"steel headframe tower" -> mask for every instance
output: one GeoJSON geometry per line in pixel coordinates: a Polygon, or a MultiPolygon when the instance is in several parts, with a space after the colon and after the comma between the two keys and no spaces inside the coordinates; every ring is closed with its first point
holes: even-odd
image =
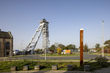
{"type": "Polygon", "coordinates": [[[43,25],[42,34],[42,49],[47,49],[48,47],[49,35],[48,27],[48,23],[44,18],[42,21],[41,19],[40,25],[43,25]]]}
{"type": "MultiPolygon", "coordinates": [[[[45,56],[46,54],[46,49],[48,48],[49,40],[49,33],[48,26],[49,22],[48,22],[44,19],[40,21],[40,24],[37,30],[36,31],[35,35],[33,36],[31,41],[25,49],[25,51],[31,50],[31,54],[35,53],[34,52],[34,50],[38,42],[41,35],[42,35],[42,49],[45,50],[45,56]]],[[[45,59],[46,59],[46,58],[45,57],[45,59]]]]}
{"type": "Polygon", "coordinates": [[[42,21],[41,19],[40,25],[44,24],[43,25],[42,34],[42,47],[45,51],[45,61],[46,59],[46,53],[48,48],[49,40],[49,33],[48,26],[49,22],[47,22],[44,18],[42,21]]]}

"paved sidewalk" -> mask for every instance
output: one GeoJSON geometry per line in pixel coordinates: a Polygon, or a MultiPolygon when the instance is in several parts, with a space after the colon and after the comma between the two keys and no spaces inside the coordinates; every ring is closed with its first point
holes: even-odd
{"type": "Polygon", "coordinates": [[[91,72],[78,71],[16,71],[14,72],[0,72],[1,73],[93,73],[91,72]]]}
{"type": "MultiPolygon", "coordinates": [[[[78,71],[18,71],[14,72],[9,72],[12,73],[92,73],[90,72],[78,71]]],[[[4,73],[4,72],[3,71],[3,73],[4,73]]]]}
{"type": "Polygon", "coordinates": [[[106,68],[103,68],[99,70],[93,71],[95,72],[90,72],[78,71],[60,71],[62,70],[55,71],[49,70],[51,71],[19,71],[7,72],[0,72],[1,73],[110,73],[110,67],[106,68]]]}

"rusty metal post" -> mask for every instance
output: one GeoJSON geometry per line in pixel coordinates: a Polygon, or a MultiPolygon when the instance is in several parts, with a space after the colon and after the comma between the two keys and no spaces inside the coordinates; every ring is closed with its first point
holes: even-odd
{"type": "Polygon", "coordinates": [[[80,29],[80,66],[84,65],[83,64],[83,29],[80,29]]]}

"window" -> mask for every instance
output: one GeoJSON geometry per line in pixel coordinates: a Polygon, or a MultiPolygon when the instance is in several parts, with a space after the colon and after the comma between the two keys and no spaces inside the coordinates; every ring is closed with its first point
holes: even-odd
{"type": "Polygon", "coordinates": [[[10,43],[8,42],[5,43],[6,50],[9,50],[10,48],[10,43]]]}
{"type": "Polygon", "coordinates": [[[5,56],[9,56],[10,48],[10,42],[6,42],[5,45],[5,56]]]}

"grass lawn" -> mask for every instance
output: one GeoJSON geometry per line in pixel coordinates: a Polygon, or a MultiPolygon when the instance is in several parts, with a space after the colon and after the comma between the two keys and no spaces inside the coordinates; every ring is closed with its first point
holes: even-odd
{"type": "MultiPolygon", "coordinates": [[[[80,62],[79,58],[78,60],[27,60],[29,61],[42,62],[80,62]]],[[[91,60],[89,60],[84,60],[84,62],[87,62],[91,60]]],[[[91,62],[95,62],[93,59],[91,62]]]]}
{"type": "Polygon", "coordinates": [[[91,55],[101,55],[101,53],[97,53],[99,52],[95,53],[88,53],[91,55]]]}
{"type": "MultiPolygon", "coordinates": [[[[17,67],[17,71],[22,71],[23,67],[23,66],[28,65],[29,65],[29,70],[34,70],[34,66],[39,65],[41,66],[41,69],[39,70],[45,70],[43,71],[51,70],[51,66],[54,65],[58,65],[58,70],[65,70],[66,72],[67,68],[67,65],[74,65],[74,69],[75,71],[79,70],[77,71],[82,70],[83,70],[83,67],[80,67],[80,63],[79,60],[19,60],[15,61],[1,61],[0,64],[0,72],[10,72],[10,68],[13,66],[16,66],[17,67]]],[[[91,71],[106,67],[110,66],[110,63],[109,62],[103,65],[103,66],[98,63],[95,61],[91,61],[89,62],[88,60],[84,60],[84,64],[90,65],[91,69],[91,71]]]]}
{"type": "Polygon", "coordinates": [[[25,61],[4,61],[0,62],[0,72],[9,72],[11,67],[13,66],[17,66],[17,70],[19,71],[22,70],[23,66],[28,65],[29,65],[29,70],[34,70],[34,66],[36,65],[40,65],[41,66],[41,70],[51,70],[51,66],[54,65],[58,65],[59,70],[66,70],[67,69],[67,65],[70,64],[71,65],[75,65],[76,67],[76,69],[78,69],[80,64],[79,62],[39,62],[31,61],[27,61],[23,60],[25,61]]]}
{"type": "MultiPolygon", "coordinates": [[[[88,53],[91,55],[102,55],[102,53],[88,53]]],[[[105,56],[110,56],[110,53],[104,53],[105,56]]]]}

